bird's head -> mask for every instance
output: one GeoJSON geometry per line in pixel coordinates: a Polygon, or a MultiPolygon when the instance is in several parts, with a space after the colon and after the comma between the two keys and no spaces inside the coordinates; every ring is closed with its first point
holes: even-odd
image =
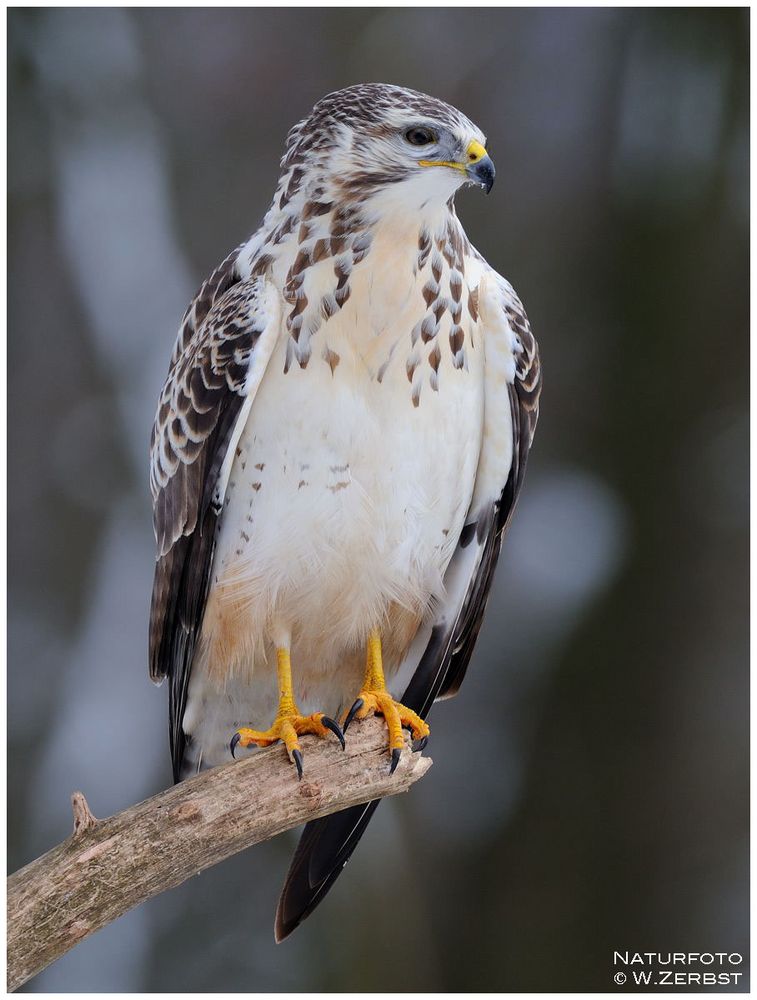
{"type": "Polygon", "coordinates": [[[462,112],[444,102],[413,90],[386,84],[362,84],[329,94],[316,104],[310,115],[291,130],[281,168],[302,172],[302,181],[315,177],[332,192],[361,200],[390,202],[397,208],[409,210],[446,203],[463,184],[475,184],[490,192],[496,171],[486,149],[486,137],[462,112]]]}

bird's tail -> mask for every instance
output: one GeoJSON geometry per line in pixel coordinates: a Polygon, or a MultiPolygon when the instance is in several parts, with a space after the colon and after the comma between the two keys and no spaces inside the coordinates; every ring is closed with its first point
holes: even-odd
{"type": "Polygon", "coordinates": [[[275,922],[275,940],[280,943],[318,906],[340,874],[358,843],[380,801],[376,800],[363,805],[356,806],[308,823],[304,830],[291,864],[278,904],[275,922]]]}

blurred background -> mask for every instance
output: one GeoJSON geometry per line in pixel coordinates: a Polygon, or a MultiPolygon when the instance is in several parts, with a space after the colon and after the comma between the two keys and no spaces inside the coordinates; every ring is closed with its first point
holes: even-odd
{"type": "Polygon", "coordinates": [[[587,991],[611,989],[614,950],[740,951],[748,948],[748,11],[735,9],[38,9],[9,11],[9,869],[15,870],[71,833],[70,791],[81,787],[98,817],[118,811],[170,784],[165,691],[147,680],[146,630],[154,557],[147,469],[149,430],[179,321],[191,294],[222,257],[256,228],[273,194],[285,133],[324,93],[355,82],[381,80],[421,89],[459,106],[488,133],[499,176],[491,198],[463,191],[457,209],[475,246],[515,284],[540,342],[545,374],[542,413],[520,506],[503,554],[483,632],[461,694],[433,711],[432,771],[409,795],[383,804],[348,869],[320,909],[284,946],[273,945],[273,910],[296,838],[292,833],[243,854],[139,908],[76,948],[26,987],[31,991],[587,991]]]}

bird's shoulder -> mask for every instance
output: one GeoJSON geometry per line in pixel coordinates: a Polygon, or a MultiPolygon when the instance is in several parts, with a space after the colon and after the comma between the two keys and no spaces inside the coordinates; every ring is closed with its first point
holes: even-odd
{"type": "Polygon", "coordinates": [[[538,417],[541,382],[541,365],[538,345],[522,302],[509,281],[477,255],[480,273],[476,291],[476,306],[485,348],[485,401],[482,446],[471,509],[474,518],[497,497],[501,516],[498,520],[502,526],[511,516],[523,479],[527,457],[532,443],[538,417]]]}
{"type": "MultiPolygon", "coordinates": [[[[239,265],[238,247],[212,273],[201,285],[184,314],[159,400],[153,424],[150,447],[151,462],[150,485],[156,514],[171,482],[183,467],[192,466],[205,454],[201,465],[204,473],[209,472],[207,446],[222,424],[226,431],[231,412],[238,409],[240,403],[259,382],[275,337],[280,306],[279,296],[264,273],[255,273],[239,265]]],[[[159,546],[161,552],[181,533],[194,529],[193,517],[189,517],[184,524],[175,524],[159,546]]],[[[216,465],[217,455],[210,464],[216,465]]]]}
{"type": "MultiPolygon", "coordinates": [[[[505,364],[507,382],[512,385],[527,418],[528,445],[530,446],[537,420],[542,380],[540,351],[524,305],[509,280],[487,264],[483,271],[479,285],[478,305],[482,323],[493,344],[491,355],[501,352],[505,364]]],[[[487,341],[487,361],[490,353],[487,341]]]]}

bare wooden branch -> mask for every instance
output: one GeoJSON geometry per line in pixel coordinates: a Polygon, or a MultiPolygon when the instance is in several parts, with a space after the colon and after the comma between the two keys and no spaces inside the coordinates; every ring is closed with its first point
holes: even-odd
{"type": "Polygon", "coordinates": [[[394,775],[389,775],[386,728],[382,720],[370,719],[352,727],[344,753],[335,741],[307,739],[304,777],[300,782],[279,745],[253,755],[248,759],[210,770],[109,818],[96,821],[80,791],[73,794],[74,832],[71,837],[10,877],[8,885],[8,990],[15,990],[85,938],[135,906],[252,845],[305,822],[356,804],[405,791],[426,772],[432,760],[405,751],[394,775]]]}
{"type": "Polygon", "coordinates": [[[71,799],[74,821],[73,838],[77,837],[96,825],[97,820],[91,811],[87,802],[82,792],[77,791],[72,794],[71,799]]]}

